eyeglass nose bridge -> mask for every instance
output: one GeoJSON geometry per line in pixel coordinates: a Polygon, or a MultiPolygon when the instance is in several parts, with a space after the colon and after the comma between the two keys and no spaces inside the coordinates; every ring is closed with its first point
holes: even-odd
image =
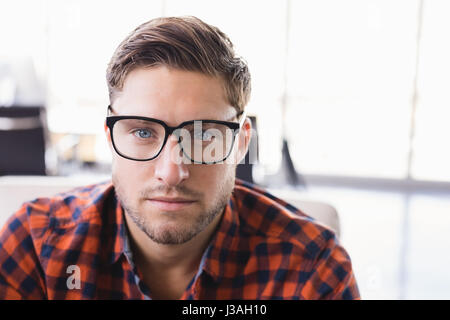
{"type": "Polygon", "coordinates": [[[178,145],[179,145],[181,150],[184,153],[183,147],[181,143],[182,139],[182,131],[183,127],[187,124],[183,123],[179,125],[174,127],[169,126],[165,124],[164,125],[166,131],[164,143],[163,144],[161,150],[164,148],[171,135],[173,135],[176,137],[178,145]]]}
{"type": "Polygon", "coordinates": [[[181,132],[183,125],[182,123],[182,125],[174,127],[168,126],[166,124],[166,141],[170,135],[174,135],[177,139],[177,140],[179,144],[181,135],[179,132],[181,132]]]}
{"type": "MultiPolygon", "coordinates": [[[[158,158],[161,153],[165,147],[170,136],[173,135],[175,136],[177,140],[177,144],[180,148],[180,152],[187,156],[181,143],[182,134],[181,133],[183,128],[186,124],[187,123],[183,123],[177,126],[172,127],[164,123],[162,123],[165,129],[165,136],[164,141],[159,152],[158,153],[153,159],[158,158]]],[[[188,157],[191,162],[193,162],[193,160],[188,157]]]]}

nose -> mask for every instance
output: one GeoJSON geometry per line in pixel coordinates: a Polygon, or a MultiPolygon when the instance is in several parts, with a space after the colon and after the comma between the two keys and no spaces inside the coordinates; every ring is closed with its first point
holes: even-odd
{"type": "Polygon", "coordinates": [[[189,177],[189,172],[188,167],[180,156],[180,147],[178,143],[178,139],[174,135],[170,135],[167,142],[159,155],[155,160],[155,169],[154,173],[156,178],[160,181],[167,185],[168,187],[172,187],[178,185],[189,177]]]}

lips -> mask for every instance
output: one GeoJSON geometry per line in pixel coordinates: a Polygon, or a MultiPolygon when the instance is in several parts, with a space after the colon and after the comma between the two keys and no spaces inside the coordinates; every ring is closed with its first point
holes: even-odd
{"type": "Polygon", "coordinates": [[[175,198],[165,197],[156,197],[148,199],[147,199],[152,205],[162,210],[168,211],[179,210],[187,207],[191,205],[196,202],[196,201],[184,198],[174,197],[175,198]]]}
{"type": "Polygon", "coordinates": [[[169,202],[192,202],[194,201],[189,199],[177,197],[170,198],[172,197],[155,197],[150,199],[151,200],[160,201],[169,202]]]}

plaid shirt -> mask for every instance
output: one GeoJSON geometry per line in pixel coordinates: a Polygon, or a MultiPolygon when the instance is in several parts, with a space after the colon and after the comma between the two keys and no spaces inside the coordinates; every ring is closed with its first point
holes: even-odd
{"type": "MultiPolygon", "coordinates": [[[[76,189],[70,192],[60,194],[50,199],[42,198],[26,203],[9,219],[0,232],[0,299],[148,299],[152,296],[147,286],[141,281],[143,277],[133,263],[122,208],[116,197],[111,182],[76,189]]],[[[236,185],[218,228],[202,257],[197,274],[193,278],[182,295],[181,299],[359,299],[359,292],[348,255],[333,233],[291,205],[250,184],[236,179],[236,185]]]]}

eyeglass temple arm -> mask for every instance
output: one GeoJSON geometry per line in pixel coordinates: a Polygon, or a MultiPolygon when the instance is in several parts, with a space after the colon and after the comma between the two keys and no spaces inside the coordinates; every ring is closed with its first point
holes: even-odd
{"type": "Polygon", "coordinates": [[[246,111],[242,111],[238,113],[237,115],[238,119],[240,115],[241,116],[243,117],[239,120],[239,127],[241,128],[246,118],[246,111]]]}

